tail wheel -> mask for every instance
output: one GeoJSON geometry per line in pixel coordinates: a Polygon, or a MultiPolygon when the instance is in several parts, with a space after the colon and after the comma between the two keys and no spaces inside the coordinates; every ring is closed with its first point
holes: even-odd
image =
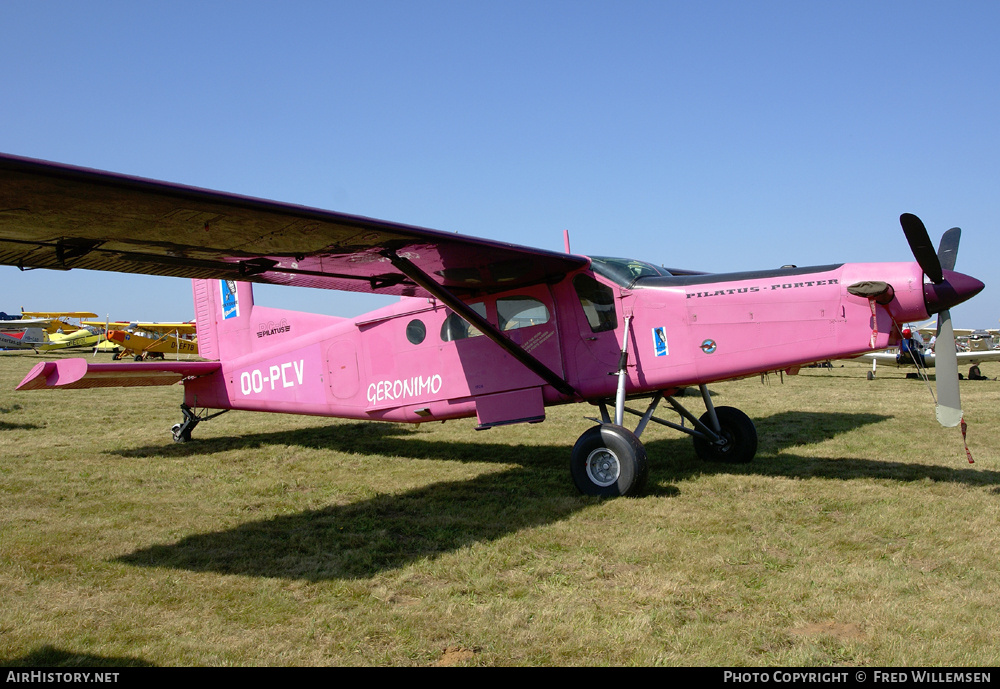
{"type": "MultiPolygon", "coordinates": [[[[722,406],[714,409],[721,428],[721,435],[725,442],[720,445],[702,438],[694,437],[694,445],[696,453],[702,460],[736,464],[749,463],[756,454],[758,441],[755,425],[747,415],[736,408],[722,406]]],[[[707,426],[711,427],[710,415],[706,412],[699,420],[707,426]]]]}
{"type": "Polygon", "coordinates": [[[576,486],[582,494],[603,497],[634,496],[642,491],[648,476],[648,463],[644,447],[637,437],[630,431],[620,426],[605,424],[591,428],[580,436],[573,449],[571,461],[571,474],[576,486]]]}

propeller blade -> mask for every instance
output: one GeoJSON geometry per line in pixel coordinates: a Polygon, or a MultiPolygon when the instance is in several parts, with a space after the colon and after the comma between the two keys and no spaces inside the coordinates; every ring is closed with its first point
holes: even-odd
{"type": "Polygon", "coordinates": [[[939,244],[937,255],[942,268],[949,271],[954,271],[961,232],[961,228],[955,227],[947,231],[942,237],[939,244]]]}
{"type": "Polygon", "coordinates": [[[958,369],[954,333],[949,310],[945,309],[938,314],[938,329],[935,347],[935,358],[937,401],[937,419],[942,426],[951,427],[956,426],[961,422],[962,416],[959,386],[958,369]]]}
{"type": "Polygon", "coordinates": [[[939,284],[943,281],[943,276],[941,263],[935,251],[925,227],[921,220],[913,214],[905,213],[900,216],[901,225],[915,259],[932,283],[939,284]]]}
{"type": "Polygon", "coordinates": [[[109,321],[109,317],[110,316],[106,315],[106,324],[103,333],[100,333],[97,342],[94,347],[92,357],[96,357],[102,340],[106,340],[107,336],[107,329],[109,321]]]}

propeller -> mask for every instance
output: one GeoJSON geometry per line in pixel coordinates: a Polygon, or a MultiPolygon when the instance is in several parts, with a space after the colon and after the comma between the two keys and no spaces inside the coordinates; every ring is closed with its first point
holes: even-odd
{"type": "MultiPolygon", "coordinates": [[[[936,416],[941,426],[952,427],[960,424],[962,417],[955,339],[949,308],[939,309],[935,350],[937,402],[936,416]]],[[[950,229],[942,237],[936,253],[923,223],[916,215],[905,213],[900,218],[900,223],[917,263],[933,285],[942,287],[942,291],[950,287],[945,279],[944,270],[952,271],[955,265],[961,231],[958,227],[950,229]]],[[[936,297],[938,291],[932,289],[931,293],[936,297]]],[[[925,288],[925,298],[929,294],[925,288]]]]}
{"type": "Polygon", "coordinates": [[[944,270],[953,271],[956,263],[958,248],[961,232],[961,228],[955,227],[945,232],[940,241],[937,255],[941,265],[944,270]]]}
{"type": "Polygon", "coordinates": [[[98,340],[94,347],[92,357],[96,357],[100,346],[102,342],[107,340],[107,336],[109,323],[109,316],[110,315],[106,314],[106,321],[105,328],[101,334],[99,334],[98,340]]]}
{"type": "Polygon", "coordinates": [[[924,273],[933,284],[941,284],[943,280],[942,265],[938,255],[935,251],[923,222],[915,215],[909,213],[905,213],[900,216],[900,222],[908,243],[915,258],[924,273]]]}

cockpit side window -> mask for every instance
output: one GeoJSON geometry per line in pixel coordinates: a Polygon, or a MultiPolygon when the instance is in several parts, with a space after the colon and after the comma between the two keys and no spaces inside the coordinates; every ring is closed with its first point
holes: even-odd
{"type": "Polygon", "coordinates": [[[615,309],[613,289],[600,283],[590,275],[580,274],[574,278],[573,284],[591,329],[595,333],[613,330],[617,327],[617,318],[615,309]]]}
{"type": "MultiPolygon", "coordinates": [[[[480,336],[482,333],[479,329],[472,326],[456,313],[450,311],[442,326],[440,334],[442,341],[446,342],[480,336]]],[[[468,304],[473,310],[485,319],[487,315],[485,303],[480,302],[468,304]]]]}
{"type": "Polygon", "coordinates": [[[501,297],[496,301],[499,326],[501,330],[506,331],[543,324],[549,322],[549,312],[545,304],[538,300],[527,296],[515,296],[511,297],[501,297]]]}
{"type": "Polygon", "coordinates": [[[637,280],[647,277],[655,277],[670,276],[669,271],[646,262],[630,259],[591,256],[591,262],[594,272],[609,279],[625,288],[631,288],[637,280]]]}

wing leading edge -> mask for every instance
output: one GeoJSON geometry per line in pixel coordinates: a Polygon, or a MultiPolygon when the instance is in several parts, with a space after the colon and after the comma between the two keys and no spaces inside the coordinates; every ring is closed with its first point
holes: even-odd
{"type": "Polygon", "coordinates": [[[195,278],[215,278],[329,289],[425,297],[428,293],[395,267],[391,258],[403,257],[453,293],[488,293],[554,280],[589,263],[587,258],[350,215],[8,155],[0,154],[0,264],[30,268],[70,269],[74,268],[195,278]]]}

